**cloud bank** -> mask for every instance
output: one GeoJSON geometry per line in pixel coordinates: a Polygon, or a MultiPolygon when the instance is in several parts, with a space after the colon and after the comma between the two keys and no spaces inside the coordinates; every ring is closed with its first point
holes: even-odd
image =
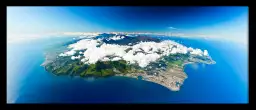
{"type": "Polygon", "coordinates": [[[117,36],[119,35],[115,36],[114,36],[107,39],[107,41],[112,40],[120,40],[126,37],[122,36],[117,36]]]}
{"type": "MultiPolygon", "coordinates": [[[[170,40],[166,40],[158,43],[154,42],[141,42],[135,45],[131,46],[127,45],[128,46],[113,44],[107,44],[103,42],[99,39],[96,40],[92,39],[85,39],[81,40],[76,43],[69,45],[68,48],[72,50],[60,54],[59,56],[71,56],[71,59],[74,60],[78,59],[82,62],[86,64],[93,64],[97,62],[98,61],[111,61],[126,60],[129,64],[133,64],[136,63],[141,67],[145,67],[151,62],[153,62],[157,60],[163,56],[168,56],[166,55],[181,53],[181,54],[185,54],[187,53],[202,56],[208,56],[208,51],[206,50],[203,51],[199,49],[194,49],[190,47],[188,48],[180,44],[170,40]],[[79,52],[80,56],[72,56],[77,52],[79,52]],[[85,50],[84,52],[78,51],[80,50],[85,50]]],[[[120,38],[122,37],[117,37],[120,38]]]]}

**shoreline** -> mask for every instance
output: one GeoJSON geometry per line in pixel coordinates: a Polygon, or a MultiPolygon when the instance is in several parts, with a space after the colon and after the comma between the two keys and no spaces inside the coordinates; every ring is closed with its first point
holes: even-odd
{"type": "Polygon", "coordinates": [[[197,62],[187,62],[182,64],[182,67],[183,69],[186,65],[195,63],[197,62]]]}
{"type": "MultiPolygon", "coordinates": [[[[198,62],[184,62],[181,67],[177,67],[171,68],[166,71],[160,71],[159,75],[149,75],[145,72],[141,73],[137,73],[121,74],[116,74],[111,76],[105,77],[100,77],[100,79],[103,78],[113,77],[117,76],[121,77],[125,77],[138,79],[138,76],[142,76],[142,80],[158,84],[165,87],[170,90],[173,91],[179,91],[181,86],[183,85],[183,83],[188,76],[184,70],[185,66],[191,64],[196,63],[198,62]]],[[[89,77],[82,77],[78,75],[73,76],[71,77],[76,77],[76,76],[81,78],[84,79],[91,78],[89,77]]],[[[60,75],[53,74],[56,76],[65,76],[64,74],[60,75]]],[[[44,67],[46,65],[40,64],[42,65],[39,65],[44,67]]],[[[99,79],[99,77],[95,77],[93,78],[99,79]]],[[[199,62],[197,63],[201,63],[203,62],[199,62]]],[[[43,62],[46,63],[46,62],[47,61],[43,62]]],[[[49,72],[46,70],[45,70],[45,71],[49,72]]]]}

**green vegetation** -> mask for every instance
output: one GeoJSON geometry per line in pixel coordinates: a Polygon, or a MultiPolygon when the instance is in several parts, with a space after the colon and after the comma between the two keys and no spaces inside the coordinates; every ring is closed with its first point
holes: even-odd
{"type": "Polygon", "coordinates": [[[178,66],[181,67],[183,63],[182,60],[177,60],[175,61],[167,62],[167,66],[170,67],[178,66]]]}
{"type": "Polygon", "coordinates": [[[47,64],[45,67],[46,70],[52,72],[57,75],[62,75],[66,74],[75,75],[80,75],[81,77],[90,76],[100,77],[111,76],[113,75],[122,73],[123,74],[131,72],[134,72],[133,66],[126,64],[128,63],[124,60],[114,61],[99,61],[94,64],[89,64],[91,65],[85,64],[84,64],[78,60],[73,60],[67,59],[65,60],[61,58],[54,62],[47,64]]]}
{"type": "Polygon", "coordinates": [[[124,73],[128,73],[130,69],[131,71],[131,66],[127,64],[128,63],[124,60],[121,60],[117,61],[98,61],[98,62],[94,64],[90,64],[87,70],[84,70],[87,72],[82,73],[82,76],[87,76],[87,74],[95,76],[111,76],[115,74],[124,73]],[[116,71],[113,70],[116,69],[116,71]]]}
{"type": "Polygon", "coordinates": [[[173,55],[165,56],[156,62],[153,62],[147,67],[147,69],[139,67],[138,64],[127,64],[126,60],[112,61],[99,61],[94,64],[84,64],[79,60],[71,60],[70,57],[59,57],[54,61],[53,62],[46,65],[45,68],[46,70],[51,72],[57,75],[79,75],[82,77],[90,76],[99,77],[103,77],[112,76],[116,74],[122,74],[135,73],[148,71],[154,72],[156,68],[160,68],[164,67],[168,68],[177,67],[182,67],[182,65],[189,57],[189,55],[185,54],[177,54],[173,55]],[[158,65],[162,64],[161,65],[161,66],[158,65]]]}
{"type": "Polygon", "coordinates": [[[167,56],[165,56],[164,55],[163,60],[157,61],[162,65],[166,65],[167,68],[178,67],[182,67],[182,64],[186,61],[188,60],[189,56],[188,54],[173,54],[175,55],[171,54],[167,56]]]}

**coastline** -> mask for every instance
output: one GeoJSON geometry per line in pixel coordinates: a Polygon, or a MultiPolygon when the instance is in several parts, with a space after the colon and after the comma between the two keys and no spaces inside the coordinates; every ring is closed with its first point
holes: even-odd
{"type": "Polygon", "coordinates": [[[182,64],[182,67],[183,69],[186,65],[195,63],[197,62],[187,62],[182,64]]]}
{"type": "MultiPolygon", "coordinates": [[[[120,74],[116,74],[112,76],[118,76],[132,78],[138,79],[139,76],[142,76],[142,78],[141,80],[147,81],[158,84],[167,88],[172,91],[179,91],[181,86],[183,85],[183,83],[188,76],[185,72],[184,69],[186,65],[196,63],[198,62],[184,62],[181,67],[176,67],[170,68],[166,71],[162,71],[158,72],[161,74],[157,75],[149,75],[145,72],[139,73],[140,72],[136,73],[120,74]]],[[[39,65],[44,67],[46,62],[45,61],[42,65],[39,65]]],[[[88,77],[82,77],[78,75],[77,76],[81,78],[85,78],[86,79],[88,77]]],[[[55,74],[54,74],[56,76],[60,76],[55,74]]],[[[46,69],[45,71],[47,71],[46,69]]],[[[104,76],[103,78],[105,78],[104,76]]]]}
{"type": "MultiPolygon", "coordinates": [[[[197,59],[192,57],[191,59],[192,59],[191,61],[183,60],[177,63],[178,62],[175,62],[173,63],[171,68],[168,68],[168,70],[161,70],[158,72],[152,71],[152,74],[148,72],[148,73],[145,72],[141,73],[137,73],[119,74],[114,74],[111,76],[118,76],[118,75],[130,77],[134,78],[138,78],[138,76],[142,76],[144,80],[159,84],[166,87],[171,90],[174,91],[178,91],[186,78],[188,77],[184,70],[185,66],[189,64],[198,63],[214,64],[214,61],[210,59],[211,60],[207,59],[208,60],[197,59]],[[158,74],[159,73],[161,74],[158,74]]],[[[50,63],[55,60],[57,53],[53,51],[49,52],[51,53],[46,53],[45,56],[45,61],[40,65],[44,67],[49,63],[50,63]]],[[[65,73],[60,75],[70,75],[64,72],[62,73],[65,73]]],[[[92,73],[94,72],[90,72],[88,73],[92,73]]],[[[103,77],[104,79],[104,76],[100,76],[103,77]]],[[[68,44],[71,42],[67,43],[68,44]]],[[[57,50],[59,50],[58,48],[57,50]]],[[[208,56],[207,58],[209,58],[208,56]]],[[[80,72],[79,74],[81,74],[80,72]]],[[[59,76],[58,74],[57,76],[59,76]]],[[[58,56],[57,57],[58,59],[58,56]]]]}
{"type": "MultiPolygon", "coordinates": [[[[115,102],[126,100],[133,102],[139,97],[147,97],[144,99],[139,99],[144,101],[148,101],[153,104],[159,100],[162,102],[166,101],[172,103],[218,103],[218,101],[223,102],[229,102],[225,99],[227,99],[235,103],[242,102],[246,103],[248,98],[243,98],[247,92],[243,96],[242,92],[240,95],[238,91],[242,89],[237,86],[240,82],[233,77],[234,72],[230,71],[233,68],[229,67],[226,69],[221,70],[221,67],[226,67],[224,63],[220,61],[216,55],[213,59],[218,61],[218,68],[214,68],[210,67],[206,69],[204,72],[200,71],[191,71],[189,67],[188,70],[185,69],[188,74],[190,78],[186,80],[185,85],[177,92],[169,91],[158,86],[160,85],[155,86],[151,84],[150,83],[150,87],[145,87],[145,83],[140,85],[141,82],[136,81],[123,78],[113,78],[114,83],[108,83],[96,81],[102,83],[97,86],[91,86],[85,80],[83,83],[79,82],[82,78],[79,76],[76,77],[77,81],[65,76],[67,78],[58,78],[56,77],[52,78],[50,77],[54,75],[46,75],[42,72],[40,72],[31,78],[24,80],[29,82],[29,86],[33,87],[34,82],[29,80],[35,80],[35,83],[39,82],[46,83],[50,87],[45,86],[37,86],[38,89],[34,88],[29,88],[22,91],[28,92],[32,89],[36,91],[33,95],[44,98],[45,100],[49,97],[47,100],[51,101],[50,98],[55,98],[55,100],[58,95],[66,93],[62,96],[73,96],[74,100],[80,100],[80,98],[84,96],[84,100],[89,102],[93,99],[98,100],[103,98],[97,94],[98,97],[88,98],[92,94],[99,88],[106,88],[105,91],[111,91],[114,95],[111,94],[107,95],[101,95],[104,96],[109,97],[109,99],[113,99],[113,95],[114,96],[118,97],[115,95],[116,91],[126,92],[122,94],[130,94],[123,97],[119,97],[123,98],[115,102]],[[56,88],[64,88],[55,90],[60,92],[53,95],[48,97],[46,93],[41,93],[42,87],[45,90],[50,90],[52,86],[56,88]],[[74,92],[67,93],[69,88],[75,88],[79,87],[78,95],[74,96],[74,92]],[[142,86],[143,90],[152,90],[151,93],[143,91],[143,92],[135,89],[137,88],[133,85],[138,86],[138,87],[142,86]],[[227,77],[231,78],[227,81],[234,81],[234,83],[230,83],[225,83],[226,79],[221,79],[221,77],[227,77]],[[196,83],[197,77],[206,77],[200,83],[196,83]],[[59,79],[65,79],[68,85],[63,85],[59,79]],[[216,80],[220,80],[217,82],[224,83],[217,86],[215,84],[216,80]],[[128,82],[134,83],[134,85],[126,84],[121,82],[128,82]],[[237,94],[243,99],[236,97],[232,97],[237,94]],[[53,82],[48,83],[47,79],[51,79],[53,82]],[[115,83],[120,82],[119,86],[111,86],[114,85],[118,85],[115,83]],[[132,96],[134,96],[134,100],[130,101],[130,100],[132,96]],[[203,73],[201,74],[193,74],[196,72],[203,73]],[[91,93],[85,96],[85,92],[91,93]],[[207,70],[209,73],[204,74],[207,70]],[[216,76],[216,79],[211,78],[216,76]],[[215,91],[219,92],[217,95],[215,91]],[[151,94],[158,94],[155,96],[151,94]],[[168,94],[175,94],[169,96],[168,94]],[[230,90],[235,92],[229,92],[230,90]],[[56,84],[54,86],[51,84],[56,84]],[[233,87],[234,84],[237,85],[233,87]],[[182,101],[179,99],[184,99],[182,101]],[[47,76],[46,78],[43,76],[47,76]],[[121,81],[117,79],[123,80],[121,81]],[[222,89],[219,87],[223,87],[222,89]]],[[[21,95],[17,103],[19,103],[21,99],[26,98],[30,99],[35,97],[28,97],[21,95]]],[[[16,78],[22,78],[25,74],[19,74],[17,72],[16,78]]],[[[29,59],[32,57],[26,57],[32,62],[37,60],[29,59]]],[[[35,75],[33,71],[31,71],[31,75],[35,75]]],[[[20,83],[14,84],[18,86],[22,83],[20,83]]],[[[13,82],[18,80],[10,79],[13,82]]],[[[186,68],[190,64],[186,64],[185,67],[186,68]]],[[[230,61],[230,58],[225,60],[230,61]]],[[[16,70],[20,69],[16,67],[16,70]]],[[[9,85],[8,88],[12,88],[9,85]]],[[[222,54],[220,55],[224,55],[223,51],[222,54]]],[[[217,52],[215,54],[219,55],[217,52]]],[[[100,94],[100,92],[96,92],[100,94]]],[[[10,96],[13,94],[9,94],[10,96]]],[[[228,55],[225,56],[229,57],[228,55]]]]}

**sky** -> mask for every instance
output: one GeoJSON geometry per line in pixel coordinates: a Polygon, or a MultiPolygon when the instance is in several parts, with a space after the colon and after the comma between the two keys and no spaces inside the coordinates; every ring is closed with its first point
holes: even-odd
{"type": "Polygon", "coordinates": [[[108,7],[106,6],[85,6],[81,7],[75,6],[70,6],[66,7],[62,6],[56,7],[46,6],[38,7],[40,6],[32,7],[33,6],[25,7],[26,6],[18,7],[11,6],[7,8],[7,38],[12,38],[16,39],[24,37],[38,37],[52,33],[77,32],[108,32],[112,31],[117,32],[166,32],[179,33],[186,37],[205,37],[217,39],[224,39],[247,43],[248,35],[248,7],[242,6],[225,6],[189,7],[176,7],[172,6],[166,7],[143,7],[113,6],[108,7]]]}

